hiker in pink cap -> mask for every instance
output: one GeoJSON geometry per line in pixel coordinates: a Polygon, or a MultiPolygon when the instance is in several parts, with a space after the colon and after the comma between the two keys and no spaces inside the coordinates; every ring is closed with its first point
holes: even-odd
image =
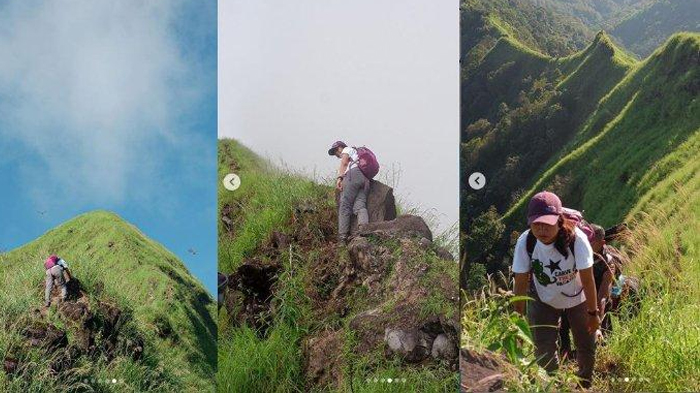
{"type": "Polygon", "coordinates": [[[379,165],[373,153],[367,147],[351,147],[341,141],[335,141],[328,150],[329,156],[335,156],[341,160],[336,181],[336,188],[341,191],[339,214],[339,243],[344,246],[348,239],[352,214],[356,214],[358,226],[368,223],[369,219],[367,208],[367,199],[371,179],[378,173],[379,165]]]}
{"type": "MultiPolygon", "coordinates": [[[[573,333],[581,387],[590,387],[595,358],[595,334],[601,323],[593,271],[593,252],[586,233],[577,226],[577,222],[567,217],[566,211],[557,195],[546,190],[533,196],[528,205],[527,220],[529,227],[519,238],[515,246],[512,269],[515,276],[514,291],[516,296],[527,295],[534,299],[527,304],[527,315],[532,329],[536,356],[539,364],[549,372],[558,370],[557,345],[559,318],[566,318],[573,333]]],[[[524,315],[525,302],[515,302],[516,311],[524,315]]]]}
{"type": "Polygon", "coordinates": [[[49,307],[51,303],[51,292],[55,284],[60,288],[62,301],[66,299],[67,295],[67,288],[66,283],[70,281],[71,277],[67,262],[55,255],[51,255],[45,261],[44,266],[46,270],[45,289],[45,307],[49,307]]]}

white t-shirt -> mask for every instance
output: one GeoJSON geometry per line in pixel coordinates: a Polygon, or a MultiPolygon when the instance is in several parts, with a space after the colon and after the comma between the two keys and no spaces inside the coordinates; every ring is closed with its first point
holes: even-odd
{"type": "Polygon", "coordinates": [[[531,260],[527,252],[526,243],[529,230],[525,231],[519,238],[515,246],[512,270],[516,273],[525,273],[532,272],[536,290],[541,301],[557,309],[567,309],[578,305],[585,301],[585,296],[578,271],[593,266],[593,253],[587,237],[580,229],[575,228],[576,237],[574,245],[574,255],[569,254],[566,259],[555,247],[554,243],[546,245],[537,240],[533,251],[531,260]]]}
{"type": "Polygon", "coordinates": [[[351,169],[357,166],[357,162],[359,159],[356,149],[352,147],[348,146],[342,149],[341,155],[344,154],[348,154],[351,160],[345,172],[346,173],[351,169]]]}

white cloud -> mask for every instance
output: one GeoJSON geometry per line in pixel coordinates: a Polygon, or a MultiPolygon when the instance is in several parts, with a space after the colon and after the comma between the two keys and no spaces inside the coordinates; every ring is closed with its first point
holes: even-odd
{"type": "Polygon", "coordinates": [[[155,190],[144,185],[157,178],[169,149],[184,149],[194,136],[171,131],[178,128],[187,109],[201,94],[195,59],[187,58],[179,47],[173,22],[180,11],[181,1],[149,1],[127,0],[113,1],[76,0],[72,1],[13,1],[0,7],[0,136],[5,147],[15,145],[28,151],[21,163],[28,190],[39,205],[47,205],[46,197],[114,204],[136,195],[146,199],[155,190]]]}

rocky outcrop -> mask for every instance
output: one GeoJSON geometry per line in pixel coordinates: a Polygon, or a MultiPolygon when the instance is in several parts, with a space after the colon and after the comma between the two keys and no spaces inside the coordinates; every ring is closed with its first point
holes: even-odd
{"type": "MultiPolygon", "coordinates": [[[[49,371],[55,373],[71,369],[80,357],[100,357],[110,362],[118,355],[127,355],[138,361],[142,358],[145,344],[143,338],[133,333],[123,334],[123,326],[131,317],[114,304],[101,300],[89,301],[90,296],[82,287],[79,280],[74,278],[68,284],[68,295],[65,301],[60,299],[60,291],[57,287],[51,292],[52,303],[57,309],[57,316],[62,320],[61,329],[47,320],[47,308],[36,308],[29,311],[27,319],[19,320],[20,334],[24,339],[24,344],[14,349],[17,353],[9,354],[4,358],[4,370],[7,375],[19,374],[25,365],[21,359],[27,358],[22,352],[34,349],[42,351],[50,358],[49,371]]],[[[37,286],[43,290],[43,284],[37,286]]]]}
{"type": "Polygon", "coordinates": [[[460,350],[460,380],[462,393],[473,392],[505,392],[505,380],[506,376],[512,368],[502,357],[494,353],[488,352],[481,353],[463,348],[460,350]]]}
{"type": "MultiPolygon", "coordinates": [[[[354,354],[366,354],[382,347],[386,358],[400,358],[407,366],[431,363],[442,363],[455,372],[458,366],[458,287],[454,275],[446,274],[444,262],[440,270],[436,265],[442,260],[431,241],[432,235],[422,219],[416,216],[403,216],[394,220],[370,224],[360,230],[347,246],[348,258],[342,264],[342,276],[326,303],[331,303],[335,300],[344,303],[362,288],[363,297],[362,308],[338,308],[339,316],[349,318],[346,328],[330,333],[326,331],[311,335],[305,342],[307,365],[305,371],[308,379],[315,386],[337,385],[339,377],[335,376],[332,359],[337,363],[341,354],[320,345],[331,341],[336,344],[341,342],[348,329],[357,342],[353,349],[354,354]],[[428,300],[440,303],[434,311],[426,311],[428,300]],[[447,308],[451,311],[449,316],[444,313],[447,308]]],[[[337,265],[337,258],[325,262],[337,265]]]]}
{"type": "Polygon", "coordinates": [[[432,234],[429,228],[425,222],[421,217],[413,215],[403,215],[389,221],[375,222],[371,222],[363,226],[358,231],[358,235],[363,237],[374,236],[385,238],[414,238],[418,240],[424,238],[432,242],[432,234]]]}
{"type": "MultiPolygon", "coordinates": [[[[392,220],[397,217],[396,210],[396,205],[392,188],[376,180],[371,180],[369,190],[367,201],[367,206],[369,222],[372,223],[392,220]]],[[[353,215],[351,222],[351,233],[356,233],[358,228],[356,216],[353,215]]],[[[339,207],[340,192],[336,190],[336,202],[339,207]]]]}

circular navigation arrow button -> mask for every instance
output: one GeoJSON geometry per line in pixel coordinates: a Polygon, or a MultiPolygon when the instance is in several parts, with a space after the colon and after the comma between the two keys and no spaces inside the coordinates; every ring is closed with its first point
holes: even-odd
{"type": "Polygon", "coordinates": [[[239,176],[235,174],[231,173],[225,176],[223,180],[223,184],[226,189],[230,191],[234,191],[240,187],[241,181],[239,176]]]}

